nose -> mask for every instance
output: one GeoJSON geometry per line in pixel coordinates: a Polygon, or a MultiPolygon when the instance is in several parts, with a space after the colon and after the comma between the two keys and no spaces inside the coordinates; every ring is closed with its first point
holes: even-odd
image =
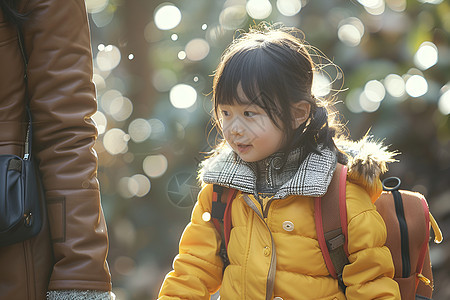
{"type": "Polygon", "coordinates": [[[230,133],[233,135],[243,135],[243,133],[244,131],[242,127],[239,123],[241,123],[237,120],[236,120],[231,124],[230,129],[230,133]]]}

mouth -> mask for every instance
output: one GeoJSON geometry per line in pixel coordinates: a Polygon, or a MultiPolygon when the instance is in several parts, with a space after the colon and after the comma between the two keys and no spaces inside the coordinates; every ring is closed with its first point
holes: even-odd
{"type": "Polygon", "coordinates": [[[237,144],[235,144],[239,153],[245,153],[249,151],[252,146],[253,145],[247,144],[235,143],[237,144]]]}

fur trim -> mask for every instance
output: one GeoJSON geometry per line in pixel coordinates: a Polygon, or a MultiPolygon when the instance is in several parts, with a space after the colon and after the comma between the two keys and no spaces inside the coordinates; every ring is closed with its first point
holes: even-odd
{"type": "Polygon", "coordinates": [[[379,176],[387,171],[387,163],[395,162],[394,156],[400,153],[396,151],[391,152],[387,150],[387,147],[382,144],[382,141],[377,141],[371,136],[366,134],[361,140],[355,142],[349,140],[339,139],[335,141],[338,148],[347,155],[348,159],[347,167],[349,175],[363,179],[368,186],[373,185],[379,178],[379,176]]]}
{"type": "Polygon", "coordinates": [[[203,178],[206,172],[219,162],[221,158],[229,156],[231,152],[233,152],[232,148],[227,143],[223,142],[222,141],[222,145],[220,145],[215,149],[214,149],[208,153],[207,154],[206,158],[200,163],[198,172],[197,177],[200,183],[203,184],[204,182],[203,178]]]}

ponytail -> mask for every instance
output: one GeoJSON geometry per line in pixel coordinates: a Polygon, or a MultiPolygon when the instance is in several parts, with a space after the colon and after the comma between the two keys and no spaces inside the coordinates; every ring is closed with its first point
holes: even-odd
{"type": "Polygon", "coordinates": [[[294,136],[287,150],[289,151],[296,147],[303,146],[307,154],[312,152],[320,154],[319,146],[329,149],[336,153],[337,157],[339,163],[346,164],[347,162],[347,158],[336,146],[333,139],[336,135],[337,131],[335,126],[329,126],[329,110],[324,106],[318,106],[315,102],[312,106],[310,117],[307,121],[294,131],[294,136]]]}

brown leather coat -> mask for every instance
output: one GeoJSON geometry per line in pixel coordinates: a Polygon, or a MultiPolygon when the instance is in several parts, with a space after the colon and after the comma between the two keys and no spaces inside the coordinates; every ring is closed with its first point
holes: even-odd
{"type": "MultiPolygon", "coordinates": [[[[110,275],[106,261],[108,242],[106,227],[100,201],[99,188],[96,176],[97,158],[93,148],[97,135],[96,128],[89,116],[96,112],[95,89],[92,79],[92,60],[89,31],[84,0],[22,0],[18,11],[30,13],[24,25],[25,44],[29,61],[28,70],[30,102],[33,119],[33,152],[38,161],[45,190],[48,220],[39,235],[28,241],[0,248],[0,299],[44,299],[47,290],[71,289],[107,291],[111,290],[110,275]]],[[[0,10],[0,154],[10,154],[23,155],[26,119],[25,110],[24,66],[18,45],[17,32],[14,26],[6,22],[0,10]]]]}

